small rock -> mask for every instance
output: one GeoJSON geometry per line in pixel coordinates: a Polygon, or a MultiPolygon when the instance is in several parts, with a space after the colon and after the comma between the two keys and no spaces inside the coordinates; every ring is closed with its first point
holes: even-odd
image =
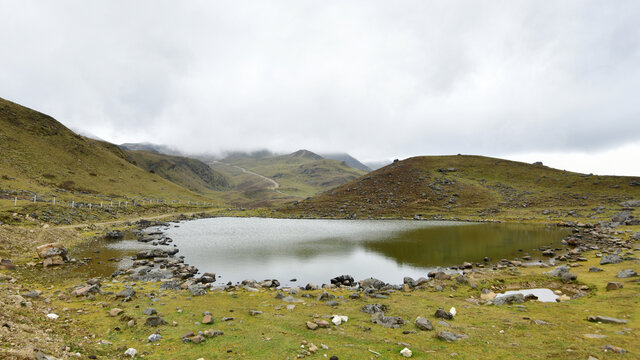
{"type": "Polygon", "coordinates": [[[204,324],[213,324],[214,322],[213,317],[210,315],[205,315],[202,320],[201,323],[204,324]]]}
{"type": "Polygon", "coordinates": [[[157,342],[161,340],[162,338],[163,337],[159,334],[155,333],[153,334],[151,334],[148,338],[148,342],[157,342]]]}
{"type": "Polygon", "coordinates": [[[444,319],[449,320],[453,319],[453,317],[454,317],[452,313],[448,312],[441,308],[438,308],[435,313],[435,317],[444,319]]]}
{"type": "Polygon", "coordinates": [[[137,351],[136,349],[132,348],[128,348],[124,353],[124,355],[132,357],[132,358],[136,356],[138,352],[137,351]]]}
{"type": "Polygon", "coordinates": [[[143,312],[144,315],[149,316],[157,314],[157,311],[153,308],[146,308],[143,312]]]}
{"type": "Polygon", "coordinates": [[[379,313],[377,312],[381,312],[383,313],[387,311],[387,306],[382,304],[367,304],[362,307],[361,311],[365,313],[372,314],[379,313]]]}
{"type": "Polygon", "coordinates": [[[632,269],[622,269],[624,270],[620,270],[617,275],[618,278],[627,278],[637,276],[637,273],[632,269]]]}
{"type": "Polygon", "coordinates": [[[627,324],[628,322],[627,320],[619,319],[611,317],[601,316],[589,316],[586,320],[593,322],[597,322],[615,324],[627,324]]]}
{"type": "Polygon", "coordinates": [[[612,264],[616,264],[622,262],[622,258],[618,255],[612,254],[609,254],[605,255],[601,258],[600,265],[612,264]]]}
{"type": "Polygon", "coordinates": [[[610,282],[606,285],[606,289],[609,290],[617,290],[623,288],[623,284],[618,282],[610,282]]]}
{"type": "Polygon", "coordinates": [[[406,347],[400,351],[400,354],[405,357],[409,358],[412,357],[412,351],[406,347]]]}
{"type": "Polygon", "coordinates": [[[110,316],[113,317],[120,315],[123,311],[122,309],[118,308],[114,308],[110,310],[109,313],[110,316]]]}
{"type": "Polygon", "coordinates": [[[46,315],[46,319],[47,318],[51,320],[55,320],[59,318],[60,317],[56,314],[54,313],[50,313],[46,315]]]}
{"type": "Polygon", "coordinates": [[[145,324],[148,326],[157,327],[155,326],[165,325],[166,323],[166,321],[160,317],[158,316],[152,316],[147,318],[145,324]]]}
{"type": "Polygon", "coordinates": [[[259,315],[264,313],[262,311],[254,310],[250,310],[249,313],[252,316],[254,316],[259,315]]]}
{"type": "Polygon", "coordinates": [[[610,344],[606,345],[601,348],[606,352],[614,352],[619,354],[623,354],[627,352],[626,350],[620,347],[614,346],[610,344]]]}
{"type": "Polygon", "coordinates": [[[318,328],[318,324],[317,324],[313,322],[308,321],[307,320],[306,325],[309,330],[316,330],[318,328]]]}

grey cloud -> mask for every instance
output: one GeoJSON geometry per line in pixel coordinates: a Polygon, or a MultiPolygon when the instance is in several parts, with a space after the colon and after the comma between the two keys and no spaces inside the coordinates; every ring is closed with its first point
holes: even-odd
{"type": "Polygon", "coordinates": [[[211,2],[205,1],[2,1],[2,13],[13,14],[0,22],[0,46],[8,56],[0,56],[0,96],[51,114],[64,123],[114,142],[156,142],[195,152],[268,148],[279,152],[307,148],[320,152],[347,151],[365,160],[424,154],[469,153],[493,155],[553,151],[594,151],[640,141],[639,107],[636,99],[640,89],[640,4],[633,1],[573,1],[551,2],[529,1],[457,1],[435,2],[413,1],[274,1],[211,2]]]}

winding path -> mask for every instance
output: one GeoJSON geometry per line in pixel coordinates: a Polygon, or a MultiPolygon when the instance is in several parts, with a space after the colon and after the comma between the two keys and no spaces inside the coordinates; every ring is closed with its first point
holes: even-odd
{"type": "Polygon", "coordinates": [[[275,192],[283,195],[287,195],[278,190],[280,186],[280,184],[279,183],[272,179],[262,175],[236,165],[229,164],[214,160],[213,162],[216,163],[236,168],[236,169],[240,170],[244,173],[246,173],[260,178],[261,179],[270,183],[269,190],[271,190],[275,192]]]}

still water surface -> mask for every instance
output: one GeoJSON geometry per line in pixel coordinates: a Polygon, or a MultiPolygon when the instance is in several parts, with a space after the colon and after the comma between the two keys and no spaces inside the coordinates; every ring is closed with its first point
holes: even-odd
{"type": "Polygon", "coordinates": [[[188,264],[196,266],[201,272],[214,272],[220,277],[218,282],[239,281],[246,279],[278,279],[283,284],[291,284],[290,279],[295,278],[301,283],[328,283],[330,278],[343,274],[350,274],[357,280],[369,277],[375,277],[390,283],[401,283],[404,276],[418,277],[427,275],[428,271],[440,266],[458,265],[465,261],[481,263],[485,256],[497,260],[504,258],[511,259],[530,253],[536,260],[541,253],[533,249],[543,246],[557,246],[568,231],[554,227],[514,224],[485,224],[454,222],[338,220],[305,220],[250,218],[213,218],[182,222],[178,227],[172,226],[164,232],[173,239],[188,264]]]}

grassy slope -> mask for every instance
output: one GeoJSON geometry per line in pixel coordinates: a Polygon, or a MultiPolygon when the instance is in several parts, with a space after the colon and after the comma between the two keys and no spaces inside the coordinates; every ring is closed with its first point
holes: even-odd
{"type": "MultiPolygon", "coordinates": [[[[336,355],[341,359],[363,359],[376,358],[368,349],[382,353],[384,358],[401,358],[399,352],[407,343],[415,358],[450,359],[455,352],[462,359],[585,359],[591,355],[601,359],[635,358],[640,350],[637,340],[639,308],[638,304],[639,288],[634,279],[615,279],[624,283],[624,288],[614,291],[605,291],[607,281],[612,281],[619,270],[638,265],[631,262],[600,266],[595,250],[584,254],[588,260],[570,271],[578,275],[578,283],[569,286],[589,285],[592,294],[566,302],[558,303],[526,302],[523,307],[475,305],[466,299],[480,297],[480,289],[493,287],[496,292],[517,288],[546,287],[564,290],[564,285],[542,273],[550,270],[530,267],[485,274],[477,273],[468,276],[477,288],[458,283],[454,280],[439,281],[445,291],[439,292],[432,288],[390,294],[388,299],[365,298],[350,300],[348,291],[328,289],[329,293],[344,297],[339,306],[331,307],[315,299],[322,291],[311,291],[312,298],[295,297],[304,300],[291,311],[284,307],[289,304],[275,298],[276,291],[246,292],[214,292],[193,298],[186,289],[178,293],[158,290],[158,283],[138,284],[135,288],[138,294],[132,302],[122,302],[110,295],[96,295],[95,299],[74,298],[70,300],[58,299],[56,289],[68,294],[68,287],[79,283],[77,278],[63,276],[65,269],[50,270],[22,281],[26,288],[45,288],[43,296],[53,299],[47,307],[62,317],[56,322],[46,321],[42,313],[30,315],[36,327],[53,329],[53,334],[63,334],[74,351],[106,358],[118,358],[126,348],[133,347],[150,359],[182,358],[191,359],[202,357],[214,359],[240,358],[253,359],[276,359],[293,358],[300,353],[302,341],[328,345],[329,350],[321,350],[310,358],[322,358],[336,355]],[[389,306],[388,315],[401,317],[409,323],[398,329],[387,329],[371,323],[371,316],[360,311],[366,303],[380,303],[389,306]],[[341,326],[311,331],[306,329],[304,322],[335,314],[348,315],[349,321],[341,326]],[[183,343],[179,336],[190,331],[197,332],[209,329],[223,330],[225,334],[200,344],[183,343]],[[141,311],[152,306],[171,325],[152,328],[144,325],[145,317],[141,311]],[[448,309],[456,306],[458,315],[448,322],[451,328],[440,325],[433,315],[438,306],[448,309]],[[439,329],[467,334],[470,338],[448,344],[433,337],[439,329]],[[597,324],[586,321],[588,315],[610,316],[630,320],[628,325],[597,324]],[[437,331],[421,332],[412,323],[417,316],[424,316],[433,323],[437,331]],[[619,345],[630,352],[624,356],[603,352],[601,347],[607,344],[619,345]],[[210,311],[216,321],[213,325],[200,324],[203,311],[210,311]],[[147,337],[156,331],[164,338],[156,345],[147,342],[147,337]],[[107,312],[114,307],[123,308],[125,316],[110,317],[107,312]],[[601,339],[586,339],[583,334],[597,334],[607,336],[601,339]],[[588,272],[591,265],[604,268],[604,272],[588,272]],[[260,316],[249,316],[249,310],[264,311],[260,316]],[[109,340],[114,345],[98,345],[100,339],[109,340]],[[136,322],[135,327],[127,327],[126,323],[132,317],[136,322]],[[551,325],[535,325],[532,320],[543,320],[551,325]],[[220,318],[230,316],[236,319],[224,323],[220,318]],[[155,292],[154,301],[142,294],[155,292]]],[[[104,290],[117,292],[127,284],[106,282],[104,290]]]]}
{"type": "Polygon", "coordinates": [[[213,170],[206,164],[198,160],[185,157],[173,156],[140,150],[124,150],[129,161],[147,171],[152,172],[170,181],[180,185],[190,190],[202,193],[211,190],[225,190],[229,185],[228,181],[225,176],[213,170]]]}
{"type": "Polygon", "coordinates": [[[207,199],[182,187],[141,169],[128,162],[124,153],[115,145],[82,137],[76,134],[51,117],[0,98],[0,191],[4,191],[5,197],[13,197],[12,191],[17,191],[20,198],[32,197],[27,191],[49,199],[56,194],[58,201],[92,201],[110,199],[134,199],[150,198],[167,200],[202,201],[207,199]]]}
{"type": "Polygon", "coordinates": [[[562,217],[571,208],[580,216],[594,216],[597,211],[596,206],[616,206],[619,202],[632,198],[640,198],[640,186],[630,186],[630,182],[639,178],[612,176],[594,176],[563,171],[541,166],[480,156],[457,156],[414,157],[395,163],[288,208],[285,212],[341,217],[354,214],[359,217],[380,216],[398,216],[431,215],[491,218],[507,213],[514,218],[536,216],[562,217]],[[439,172],[438,169],[456,168],[456,172],[439,172]]]}
{"type": "Polygon", "coordinates": [[[287,155],[262,157],[258,158],[252,157],[233,156],[223,160],[223,162],[239,166],[275,180],[280,184],[280,192],[299,197],[311,196],[319,192],[347,182],[367,173],[361,170],[352,168],[334,160],[324,159],[317,155],[305,150],[301,150],[292,154],[287,155]]]}

